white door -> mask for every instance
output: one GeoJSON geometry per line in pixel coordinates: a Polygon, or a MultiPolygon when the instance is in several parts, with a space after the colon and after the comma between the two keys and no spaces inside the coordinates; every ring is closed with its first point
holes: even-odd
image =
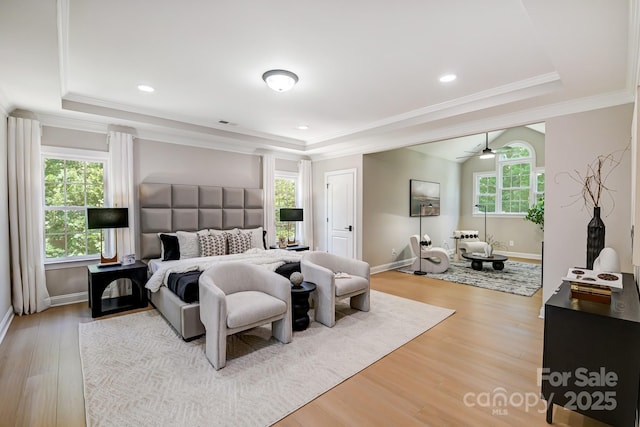
{"type": "Polygon", "coordinates": [[[341,171],[329,172],[325,174],[326,190],[327,222],[327,248],[328,252],[334,254],[350,258],[354,258],[356,253],[355,246],[356,241],[355,236],[355,178],[356,170],[345,170],[341,171]]]}

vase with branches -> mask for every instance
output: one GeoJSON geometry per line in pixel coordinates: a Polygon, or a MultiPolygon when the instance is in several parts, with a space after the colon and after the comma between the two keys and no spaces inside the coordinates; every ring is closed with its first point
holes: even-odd
{"type": "Polygon", "coordinates": [[[592,162],[587,165],[586,172],[583,173],[577,170],[572,173],[567,173],[571,178],[580,185],[581,190],[573,203],[582,200],[586,208],[593,208],[593,217],[587,227],[587,250],[586,269],[592,269],[594,260],[597,258],[605,243],[605,225],[601,217],[601,205],[604,197],[607,196],[611,202],[611,209],[615,208],[615,201],[613,195],[614,190],[607,186],[607,180],[615,169],[620,165],[625,154],[630,150],[630,145],[621,150],[615,151],[606,155],[599,155],[592,162]]]}

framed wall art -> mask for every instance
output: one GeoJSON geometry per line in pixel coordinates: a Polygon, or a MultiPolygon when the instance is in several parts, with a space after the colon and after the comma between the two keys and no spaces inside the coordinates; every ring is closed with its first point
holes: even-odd
{"type": "Polygon", "coordinates": [[[440,184],[438,183],[412,179],[410,181],[410,217],[423,216],[436,216],[440,215],[440,184]]]}

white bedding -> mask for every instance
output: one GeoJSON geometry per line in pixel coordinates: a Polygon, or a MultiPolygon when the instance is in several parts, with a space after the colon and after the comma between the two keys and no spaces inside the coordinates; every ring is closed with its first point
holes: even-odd
{"type": "Polygon", "coordinates": [[[258,248],[252,248],[244,253],[218,256],[192,258],[168,261],[152,260],[149,264],[153,274],[144,286],[153,292],[157,292],[161,287],[166,284],[170,273],[196,270],[203,270],[213,265],[221,262],[236,261],[260,265],[274,272],[280,266],[289,262],[299,262],[302,256],[302,252],[291,251],[278,249],[272,250],[266,250],[258,248]]]}

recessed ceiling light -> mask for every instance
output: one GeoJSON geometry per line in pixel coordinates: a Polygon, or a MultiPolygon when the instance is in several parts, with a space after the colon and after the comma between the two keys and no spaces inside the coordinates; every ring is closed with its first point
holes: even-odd
{"type": "Polygon", "coordinates": [[[155,90],[154,88],[148,85],[141,84],[137,86],[138,90],[149,93],[154,92],[155,90]]]}
{"type": "Polygon", "coordinates": [[[447,74],[445,75],[444,75],[439,78],[440,82],[444,83],[449,82],[456,80],[457,76],[454,74],[447,74]]]}
{"type": "Polygon", "coordinates": [[[269,70],[262,75],[263,80],[264,80],[268,87],[278,92],[284,92],[292,89],[294,85],[298,82],[298,76],[290,71],[284,70],[269,70]]]}
{"type": "Polygon", "coordinates": [[[302,125],[297,126],[297,129],[302,130],[307,130],[309,129],[309,125],[304,124],[300,124],[302,125]]]}

